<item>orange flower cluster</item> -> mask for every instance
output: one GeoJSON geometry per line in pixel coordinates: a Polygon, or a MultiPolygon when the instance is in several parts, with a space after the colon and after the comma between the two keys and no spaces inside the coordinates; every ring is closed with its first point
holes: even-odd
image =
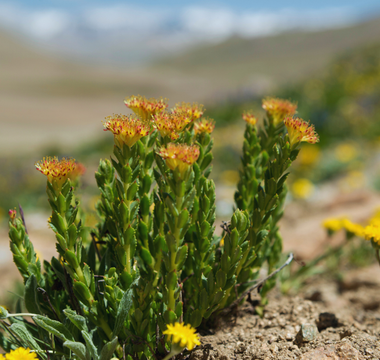
{"type": "Polygon", "coordinates": [[[301,142],[307,142],[311,144],[316,144],[319,140],[318,134],[316,133],[313,125],[311,125],[307,122],[300,118],[287,117],[284,121],[285,126],[286,126],[289,136],[290,145],[292,146],[301,142]]]}
{"type": "Polygon", "coordinates": [[[244,112],[242,116],[243,120],[244,120],[249,124],[253,126],[256,125],[257,121],[257,118],[250,112],[244,112]]]}
{"type": "Polygon", "coordinates": [[[203,118],[200,120],[195,122],[194,125],[194,131],[196,135],[200,133],[207,133],[211,134],[213,131],[215,127],[215,123],[213,119],[207,118],[203,118]]]}
{"type": "Polygon", "coordinates": [[[78,165],[75,161],[75,159],[69,158],[63,158],[59,161],[57,157],[45,157],[40,161],[35,163],[35,166],[38,171],[47,176],[49,182],[55,185],[56,189],[60,190],[65,181],[69,178],[71,179],[78,176],[78,165]]]}
{"type": "Polygon", "coordinates": [[[169,143],[166,148],[161,148],[159,154],[163,158],[165,159],[168,167],[172,170],[178,169],[182,177],[183,177],[191,165],[195,163],[198,158],[200,154],[199,148],[196,144],[191,146],[184,144],[179,144],[169,143]]]}
{"type": "Polygon", "coordinates": [[[125,105],[129,108],[145,122],[149,122],[151,120],[152,116],[159,112],[161,112],[166,109],[168,105],[167,103],[167,99],[158,99],[158,100],[154,98],[148,99],[145,97],[139,95],[137,96],[130,96],[124,100],[125,105]]]}
{"type": "Polygon", "coordinates": [[[192,104],[183,102],[181,103],[177,103],[175,107],[172,111],[174,113],[190,119],[188,121],[189,123],[199,119],[203,114],[204,112],[203,105],[201,104],[194,103],[192,104]]]}
{"type": "Polygon", "coordinates": [[[176,140],[179,136],[179,134],[190,122],[190,117],[185,117],[180,114],[174,113],[162,112],[154,115],[154,122],[156,127],[160,133],[162,137],[169,136],[172,140],[176,140]]]}
{"type": "Polygon", "coordinates": [[[276,126],[282,122],[286,116],[293,116],[296,112],[297,108],[297,104],[291,102],[287,100],[277,98],[273,98],[269,97],[264,99],[262,103],[262,107],[266,112],[269,120],[276,126]]]}
{"type": "Polygon", "coordinates": [[[120,115],[115,115],[106,117],[106,122],[103,123],[105,131],[110,130],[114,135],[115,144],[122,149],[123,143],[130,147],[132,147],[138,140],[144,136],[148,135],[150,130],[150,126],[142,121],[136,117],[132,116],[120,115]]]}

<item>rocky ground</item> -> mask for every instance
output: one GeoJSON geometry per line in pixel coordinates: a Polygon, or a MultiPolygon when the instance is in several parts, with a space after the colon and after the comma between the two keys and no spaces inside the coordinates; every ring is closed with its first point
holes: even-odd
{"type": "MultiPolygon", "coordinates": [[[[231,312],[220,317],[218,324],[208,333],[203,333],[201,340],[202,345],[188,356],[190,360],[252,360],[292,359],[311,360],[318,360],[343,359],[347,360],[380,359],[380,283],[379,279],[362,283],[360,273],[352,274],[351,279],[344,284],[335,284],[320,282],[310,287],[297,297],[285,297],[278,294],[273,294],[262,318],[255,314],[254,301],[246,302],[244,306],[235,313],[231,312]],[[314,297],[315,301],[305,299],[312,294],[320,294],[314,297]],[[336,295],[336,301],[332,300],[336,295]]],[[[373,272],[378,268],[372,267],[373,272]]]]}

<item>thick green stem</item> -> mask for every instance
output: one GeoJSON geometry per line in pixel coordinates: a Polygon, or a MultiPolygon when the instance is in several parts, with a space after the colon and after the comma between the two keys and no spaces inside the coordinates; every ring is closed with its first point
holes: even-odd
{"type": "Polygon", "coordinates": [[[113,334],[111,329],[107,322],[102,318],[101,317],[100,323],[101,327],[109,339],[110,340],[114,339],[113,338],[113,334]]]}
{"type": "Polygon", "coordinates": [[[129,274],[131,273],[131,269],[130,265],[131,259],[130,253],[131,254],[130,248],[130,244],[126,244],[128,245],[124,245],[123,248],[125,252],[126,256],[126,264],[124,270],[129,274]]]}

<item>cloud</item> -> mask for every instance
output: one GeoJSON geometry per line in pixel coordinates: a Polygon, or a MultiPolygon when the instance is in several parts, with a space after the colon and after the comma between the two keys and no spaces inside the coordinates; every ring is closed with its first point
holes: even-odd
{"type": "Polygon", "coordinates": [[[102,7],[98,7],[90,8],[84,11],[83,16],[84,23],[88,25],[90,28],[100,30],[114,30],[125,29],[137,31],[144,34],[152,32],[163,27],[166,23],[170,21],[171,16],[170,12],[157,9],[153,11],[141,7],[121,5],[112,5],[114,6],[102,7]]]}
{"type": "Polygon", "coordinates": [[[60,34],[64,33],[70,26],[72,19],[71,14],[62,10],[52,9],[29,11],[21,6],[8,4],[0,4],[0,21],[3,26],[11,30],[17,31],[38,39],[47,40],[51,39],[60,34]]]}
{"type": "Polygon", "coordinates": [[[174,9],[168,8],[135,6],[122,4],[116,5],[83,7],[79,8],[61,8],[29,9],[13,3],[0,3],[0,24],[8,29],[19,32],[48,45],[50,49],[65,53],[75,54],[79,56],[99,55],[101,46],[107,48],[107,56],[116,58],[126,53],[126,49],[133,49],[128,56],[137,59],[181,50],[197,42],[219,42],[231,36],[253,37],[264,36],[295,29],[315,30],[344,25],[360,20],[358,14],[348,7],[340,8],[328,8],[316,11],[289,9],[270,11],[256,11],[244,12],[225,7],[185,6],[174,9]]]}

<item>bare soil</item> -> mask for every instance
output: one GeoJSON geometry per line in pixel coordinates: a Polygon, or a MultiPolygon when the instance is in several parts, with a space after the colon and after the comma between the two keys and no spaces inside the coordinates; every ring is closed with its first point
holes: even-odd
{"type": "MultiPolygon", "coordinates": [[[[300,359],[305,360],[350,359],[380,359],[380,285],[378,281],[360,282],[361,274],[352,274],[352,278],[344,283],[321,282],[310,287],[297,297],[286,297],[279,294],[273,294],[262,318],[255,313],[255,298],[258,299],[257,293],[236,312],[232,311],[221,316],[216,326],[206,333],[202,333],[201,341],[202,345],[189,355],[190,360],[227,360],[231,359],[242,360],[300,359]],[[334,295],[337,300],[332,302],[334,295]]],[[[372,267],[372,271],[378,270],[372,267]]]]}

